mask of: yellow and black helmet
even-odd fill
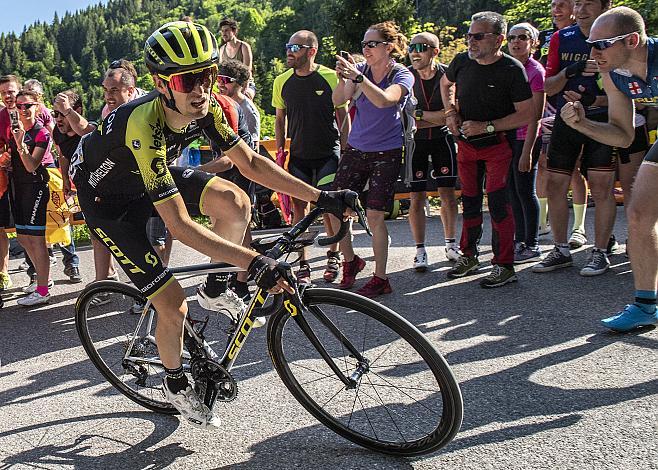
[[[151,72],[166,75],[197,69],[214,64],[219,62],[219,52],[216,39],[205,26],[190,22],[176,21],[165,24],[152,33],[145,43],[145,63]]]

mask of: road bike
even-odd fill
[[[255,317],[267,316],[267,346],[274,368],[293,397],[317,420],[346,439],[371,450],[401,456],[414,456],[436,451],[450,442],[459,430],[463,415],[463,403],[459,386],[449,366],[433,344],[414,326],[399,314],[375,301],[347,291],[298,284],[288,264],[285,277],[296,292],[272,295],[258,288],[245,311],[225,328],[214,323],[227,321],[223,314],[189,312],[185,322],[183,366],[200,397],[211,409],[217,401],[229,402],[237,397],[238,387],[231,371],[252,330]],[[76,303],[76,327],[85,350],[94,365],[115,388],[135,402],[155,412],[173,414],[178,412],[165,400],[162,388],[164,369],[158,355],[155,338],[156,310],[133,285],[115,281],[97,281],[84,288]],[[316,207],[301,221],[284,233],[256,240],[251,244],[257,251],[278,260],[314,243],[319,233],[306,231],[322,212]],[[223,263],[212,263],[170,269],[177,278],[214,272],[236,272],[240,269]],[[343,237],[350,224],[345,221],[334,238],[318,238],[318,244],[327,245]],[[141,314],[133,314],[131,308],[136,301],[145,305]],[[370,232],[361,208],[357,212],[360,222]],[[100,296],[103,300],[101,305],[91,300]]]

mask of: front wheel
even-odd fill
[[[320,288],[308,288],[303,295],[304,310],[291,315],[292,308],[284,309],[270,320],[268,330],[268,347],[274,366],[285,385],[297,400],[320,422],[342,436],[361,446],[380,452],[402,456],[415,456],[435,451],[449,443],[459,430],[463,415],[463,405],[460,389],[447,363],[422,333],[406,320],[393,311],[371,300],[349,292]],[[313,333],[329,356],[322,355],[304,330]],[[351,382],[348,386],[336,375],[336,366]],[[335,366],[328,364],[329,357]]]

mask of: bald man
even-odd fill
[[[455,194],[455,186],[457,177],[456,144],[445,123],[444,108],[440,90],[440,81],[446,70],[446,66],[438,62],[439,42],[437,35],[424,31],[412,37],[408,50],[409,57],[412,64],[409,68],[415,79],[413,90],[418,101],[416,113],[417,131],[415,135],[415,148],[412,159],[406,160],[407,169],[406,173],[411,181],[411,202],[409,214],[410,228],[416,244],[416,254],[412,265],[416,271],[423,272],[428,268],[428,258],[425,246],[425,227],[426,223],[424,211],[427,189],[438,188],[441,204],[440,216],[443,224],[445,240],[445,255],[449,261],[458,261],[460,254],[456,238],[457,204]]]
[[[561,110],[561,115],[566,124],[595,140],[611,146],[628,147],[634,141],[634,101],[649,106],[658,106],[658,38],[647,38],[643,19],[640,14],[627,7],[616,7],[598,17],[592,26],[588,40],[592,47],[591,58],[595,60],[602,75],[603,86],[609,101],[608,122],[595,122],[586,118],[582,104],[578,101],[566,103]],[[629,331],[642,326],[658,323],[656,311],[656,287],[658,280],[658,235],[656,229],[658,217],[658,146],[654,145],[644,158],[634,182],[633,197],[628,212],[629,251],[635,286],[635,300],[616,315],[603,320],[603,325],[616,331]]]

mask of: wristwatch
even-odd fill
[[[420,108],[415,110],[415,118],[417,121],[422,120],[424,111]]]
[[[487,133],[493,133],[495,132],[495,128],[492,121],[490,120],[491,121],[487,121],[486,130]]]
[[[364,76],[363,74],[359,74],[353,79],[351,80],[355,83],[359,83],[363,82],[364,78]]]

